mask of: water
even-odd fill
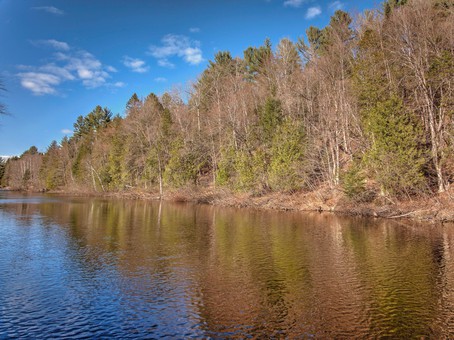
[[[34,195],[0,192],[0,338],[81,338],[85,337],[148,338],[224,338],[228,337],[289,338],[422,338],[454,338],[454,225],[423,225],[405,221],[384,221],[319,214],[267,212],[230,209],[198,205]]]

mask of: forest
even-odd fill
[[[284,38],[274,47],[267,38],[261,47],[247,47],[242,58],[232,56],[228,50],[216,53],[200,76],[184,89],[174,89],[160,96],[151,93],[143,98],[133,93],[121,115],[115,115],[106,107],[98,106],[75,122],[73,135],[58,142],[54,140],[43,153],[33,146],[20,156],[0,161],[0,184],[11,189],[98,192],[118,192],[139,191],[154,192],[162,197],[172,190],[205,188],[226,190],[259,196],[271,192],[292,194],[315,191],[322,187],[340,191],[351,202],[371,202],[379,197],[405,200],[415,197],[435,196],[448,190],[454,180],[454,2],[450,0],[388,0],[378,9],[364,12],[355,17],[341,10],[336,11],[325,28],[310,27],[296,42]]]

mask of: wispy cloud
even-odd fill
[[[304,0],[288,0],[284,1],[284,6],[287,7],[292,7],[296,8],[301,7],[301,5],[306,1]]]
[[[166,59],[159,59],[157,62],[159,66],[172,69],[175,68],[175,65],[169,61],[169,60],[165,58]]]
[[[125,56],[123,59],[123,64],[134,72],[139,73],[144,73],[148,71],[150,67],[146,66],[146,62],[140,59],[134,58],[128,57],[130,56]]]
[[[192,27],[188,30],[192,33],[198,33],[200,32],[200,28],[196,27]]]
[[[76,79],[80,80],[85,87],[90,88],[98,87],[105,84],[110,75],[107,70],[97,58],[87,51],[81,50],[76,50],[69,53],[56,53],[55,56],[58,61],[64,63],[64,68],[75,75]]]
[[[44,11],[48,13],[50,13],[56,15],[64,15],[65,13],[64,11],[53,6],[41,6],[39,7],[32,7],[33,10]]]
[[[53,94],[57,93],[55,87],[61,83],[61,79],[57,76],[52,74],[36,72],[26,72],[24,73],[19,73],[18,75],[21,80],[21,85],[25,88],[33,92],[36,95]]]
[[[334,11],[343,9],[345,4],[340,1],[335,1],[333,2],[329,5],[330,10],[331,9],[334,10]]]
[[[120,82],[116,82],[112,84],[112,86],[118,88],[122,88],[126,86],[126,83],[119,81]]]
[[[69,45],[65,42],[58,41],[53,39],[48,39],[50,40],[40,40],[32,41],[32,45],[33,44],[37,46],[46,46],[51,47],[58,50],[67,51],[70,49]]]
[[[112,76],[109,74],[116,71],[113,67],[102,64],[97,58],[87,51],[70,47],[67,43],[54,40],[40,40],[38,44],[52,48],[54,52],[49,63],[37,66],[23,65],[16,66],[23,72],[16,74],[19,79],[22,86],[36,95],[57,94],[58,92],[57,87],[64,82],[71,81],[77,81],[87,88],[93,88],[101,86],[110,86],[117,87],[120,82],[114,83],[109,83],[108,80]]]
[[[149,49],[148,54],[158,59],[158,65],[165,67],[174,67],[175,65],[169,61],[169,58],[174,57],[180,57],[186,62],[192,65],[197,65],[204,61],[200,47],[200,43],[196,40],[192,40],[185,36],[181,35],[168,34],[161,39],[162,44],[159,46],[152,45]]]
[[[154,78],[154,81],[157,82],[162,82],[160,83],[164,82],[167,82],[167,78],[162,77],[161,77]]]
[[[61,133],[66,134],[71,134],[74,132],[72,130],[68,129],[63,129],[62,128]]]
[[[75,76],[67,68],[59,66],[54,63],[49,63],[39,67],[39,70],[46,73],[55,75],[59,77],[60,79],[65,80],[73,80],[77,78]]]
[[[316,7],[312,7],[308,8],[308,9],[305,16],[306,19],[311,19],[321,14],[322,12],[321,8],[318,6],[314,6]]]

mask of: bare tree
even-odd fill
[[[421,117],[431,151],[431,158],[436,172],[439,193],[445,191],[447,183],[443,163],[446,158],[445,149],[449,134],[449,128],[453,123],[451,114],[453,107],[452,100],[454,93],[454,68],[448,66],[454,54],[454,13],[453,9],[438,8],[433,1],[413,0],[410,6],[403,6],[393,11],[391,15],[386,38],[391,42],[387,45],[392,57],[391,62],[401,66],[404,73],[401,80],[404,88],[411,94],[414,110]],[[441,77],[436,68],[442,68],[446,71]]]

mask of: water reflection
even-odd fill
[[[0,306],[0,336],[21,336],[46,337],[50,336],[185,337],[321,337],[325,338],[378,337],[416,338],[421,337],[452,337],[454,333],[454,265],[452,261],[453,225],[437,226],[312,214],[265,212],[168,203],[62,197],[29,197],[0,193],[0,271]]]

